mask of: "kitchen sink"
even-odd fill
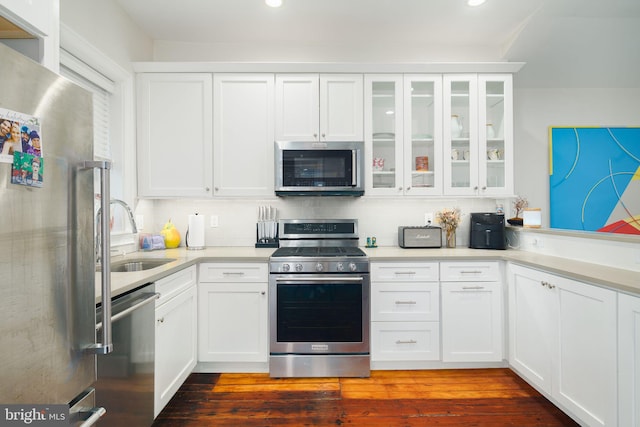
[[[142,271],[158,267],[168,263],[177,260],[174,258],[156,258],[152,259],[148,258],[140,258],[136,259],[130,259],[114,262],[111,263],[111,272],[129,272]]]

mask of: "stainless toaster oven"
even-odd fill
[[[442,230],[440,227],[432,226],[400,226],[398,229],[398,243],[401,248],[440,248],[442,245]]]

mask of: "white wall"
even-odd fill
[[[640,88],[618,89],[517,89],[517,78],[514,93],[515,191],[529,200],[530,207],[542,207],[543,226],[549,227],[549,126],[640,126]]]
[[[363,196],[358,198],[348,197],[313,197],[273,198],[258,200],[227,199],[219,200],[182,200],[178,203],[174,200],[158,200],[141,203],[135,213],[144,217],[144,232],[157,233],[170,218],[183,236],[187,229],[188,215],[195,213],[206,215],[206,246],[253,246],[256,240],[257,207],[261,205],[270,205],[278,209],[279,218],[296,219],[355,218],[359,220],[359,230],[360,242],[363,246],[367,237],[375,236],[379,246],[397,246],[397,226],[413,226],[424,225],[424,212],[434,213],[443,208],[459,207],[463,215],[462,222],[456,236],[458,245],[469,246],[469,213],[475,212],[495,211],[495,200],[491,199],[415,198],[388,198]],[[219,217],[219,226],[215,228],[208,227],[211,214]]]
[[[109,0],[60,0],[60,20],[71,29],[126,70],[132,70],[131,63],[137,61],[147,61],[152,59],[153,45],[153,40],[130,20],[117,3]]]

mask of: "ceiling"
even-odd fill
[[[277,52],[278,48],[295,46],[299,47],[324,47],[324,52],[344,50],[357,62],[413,62],[510,61],[527,63],[516,76],[516,83],[521,87],[611,87],[640,88],[640,0],[488,0],[483,6],[472,8],[466,5],[466,0],[284,0],[282,8],[272,9],[261,0],[116,0],[135,23],[157,41],[228,45]],[[344,57],[324,53],[318,61],[345,61]],[[273,61],[284,59],[274,54]]]

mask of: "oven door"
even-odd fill
[[[370,282],[368,274],[335,275],[301,275],[271,274],[269,286],[270,338],[270,354],[301,354],[308,355],[331,354],[369,354]]]
[[[360,195],[364,194],[362,164],[363,142],[353,142],[311,143],[305,142],[276,142],[276,178],[275,187],[277,195]]]

